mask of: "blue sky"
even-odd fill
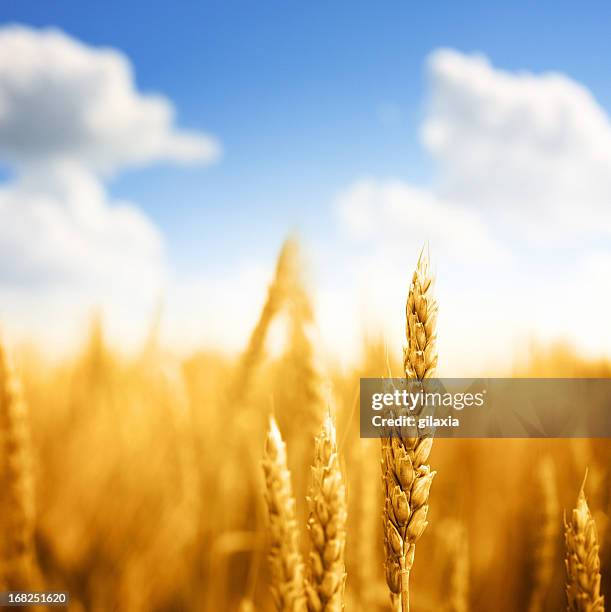
[[[431,50],[441,46],[485,53],[495,65],[506,69],[561,70],[586,84],[604,105],[611,106],[609,10],[602,2],[579,11],[569,2],[463,3],[389,3],[268,2],[255,5],[247,2],[79,2],[3,1],[0,10],[1,21],[58,27],[89,44],[115,47],[125,52],[133,63],[139,89],[164,93],[174,102],[181,126],[209,131],[222,141],[225,153],[220,163],[204,168],[178,168],[161,165],[123,172],[111,183],[112,194],[138,202],[165,232],[171,264],[183,270],[211,264],[211,253],[222,253],[225,263],[254,251],[268,256],[276,250],[281,235],[293,227],[315,240],[329,238],[326,229],[334,220],[329,207],[337,192],[359,176],[396,176],[420,183],[428,181],[434,169],[417,140],[425,93],[424,59]],[[395,120],[382,121],[383,108],[397,109]]]
[[[160,290],[168,298],[167,319],[172,334],[200,346],[205,343],[241,347],[259,308],[280,242],[294,229],[302,236],[313,268],[318,320],[327,344],[348,355],[374,320],[398,342],[406,280],[423,242],[429,242],[441,283],[442,311],[440,345],[459,362],[476,339],[481,357],[513,354],[516,337],[567,338],[591,352],[609,351],[611,332],[584,339],[574,315],[581,295],[599,294],[590,316],[604,320],[611,303],[611,287],[596,280],[611,269],[611,78],[611,10],[603,3],[589,3],[587,11],[567,2],[462,3],[232,2],[41,2],[13,0],[0,3],[0,100],[11,112],[0,116],[0,162],[6,164],[0,178],[0,318],[22,321],[19,328],[42,327],[50,312],[74,325],[69,309],[124,298],[115,311],[131,330],[147,321]],[[120,51],[120,61],[109,71],[101,47]],[[210,149],[209,135],[219,140],[224,154],[213,164]],[[520,313],[525,293],[531,301],[530,328]],[[149,92],[164,95],[161,107],[149,108]],[[42,29],[52,25],[68,37],[48,37]],[[65,141],[44,123],[49,112]],[[119,80],[127,61],[133,69],[133,79]],[[16,49],[27,49],[21,64],[11,60]],[[121,269],[124,284],[118,289],[116,270]],[[135,203],[128,211],[119,206],[123,200]],[[174,122],[162,110],[175,110]]]

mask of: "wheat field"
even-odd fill
[[[602,611],[611,586],[611,444],[606,439],[544,440],[369,440],[358,437],[358,378],[397,372],[419,379],[432,374],[437,360],[434,298],[423,258],[406,276],[407,321],[406,354],[390,355],[381,339],[364,339],[363,360],[350,370],[321,365],[312,335],[314,311],[301,274],[302,265],[295,241],[284,244],[260,317],[241,355],[231,358],[206,349],[181,360],[168,354],[159,343],[155,326],[138,356],[126,358],[106,345],[102,320],[96,317],[78,356],[55,365],[30,350],[10,348],[2,341],[0,352],[0,482],[2,487],[0,564],[2,589],[49,589],[70,591],[70,610],[202,610],[209,611],[256,610],[453,611]],[[568,345],[527,346],[507,376],[611,377],[611,363],[579,359]],[[272,355],[267,348],[270,329],[281,320],[287,337],[282,354]]]

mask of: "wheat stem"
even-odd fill
[[[241,356],[230,390],[231,403],[234,404],[245,396],[256,369],[264,355],[265,344],[269,329],[274,319],[285,303],[289,292],[289,287],[295,274],[298,246],[296,241],[289,238],[283,244],[277,259],[274,279],[268,288],[267,297],[256,324],[251,333],[248,344]]]
[[[546,455],[537,467],[536,475],[541,491],[541,514],[542,522],[538,532],[538,540],[535,555],[534,578],[534,585],[529,604],[528,612],[542,612],[549,590],[554,571],[554,566],[556,554],[557,538],[560,525],[558,495],[556,485],[556,473],[554,463],[550,455]]]
[[[440,529],[449,557],[449,566],[448,581],[449,591],[447,612],[467,612],[469,608],[469,547],[466,526],[456,519],[448,519]]]
[[[373,439],[362,439],[359,447],[357,492],[355,496],[358,500],[358,512],[355,513],[358,535],[353,544],[356,548],[357,557],[354,564],[358,578],[360,602],[363,610],[373,609],[378,577],[379,565],[377,561],[377,553],[379,521],[378,513],[380,492],[378,486],[378,462],[373,459],[379,451]]]

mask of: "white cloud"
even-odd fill
[[[92,48],[56,30],[37,30],[11,25],[0,30],[0,157],[18,166],[57,158],[75,160],[95,171],[109,171],[127,164],[144,164],[158,159],[185,162],[210,162],[218,158],[221,148],[214,138],[197,132],[177,131],[174,126],[174,109],[169,100],[159,95],[142,94],[136,90],[131,66],[127,58],[117,50]]]
[[[532,74],[525,72],[514,73],[495,69],[483,55],[465,55],[453,50],[442,49],[432,53],[428,60],[430,89],[426,117],[421,130],[424,148],[438,164],[434,189],[418,190],[411,185],[388,181],[371,200],[380,199],[379,207],[370,204],[367,225],[371,226],[371,216],[377,219],[376,226],[385,218],[390,230],[397,225],[403,227],[407,214],[414,231],[424,227],[447,244],[446,230],[462,220],[481,236],[500,226],[511,238],[535,245],[565,242],[576,244],[584,238],[609,238],[611,231],[611,120],[586,87],[559,73]],[[354,221],[363,211],[363,201],[355,195],[355,202],[341,207]],[[396,195],[394,208],[388,205],[389,189],[404,196]],[[415,216],[415,209],[420,208],[421,218]]]
[[[492,263],[505,255],[501,248],[490,235],[489,231],[475,211],[449,203],[439,198],[429,190],[418,188],[398,180],[377,181],[372,179],[364,179],[355,183],[338,197],[337,204],[341,216],[346,226],[356,239],[376,242],[385,248],[415,251],[427,242],[463,260],[475,259],[487,252],[487,262]]]
[[[41,332],[44,340],[53,332],[54,340],[68,338],[68,328],[98,305],[121,322],[119,334],[123,339],[148,324],[143,316],[167,282],[163,235],[136,204],[114,201],[104,188],[105,177],[128,166],[164,161],[210,164],[220,156],[220,146],[214,138],[200,132],[179,130],[175,126],[173,104],[164,96],[143,94],[136,89],[131,64],[120,51],[90,47],[56,30],[38,30],[17,26],[0,27],[0,160],[12,170],[12,178],[0,187],[0,319],[19,329]]]
[[[138,208],[131,204],[109,201],[101,184],[80,166],[63,162],[30,168],[27,174],[0,191],[0,284],[15,284],[28,289],[42,289],[52,286],[75,286],[92,290],[103,287],[125,285],[135,282],[140,286],[160,281],[163,248],[161,234]]]
[[[611,331],[606,319],[611,303],[611,295],[601,279],[608,275],[611,253],[611,121],[586,87],[561,74],[514,73],[496,69],[481,55],[466,55],[450,50],[437,50],[428,59],[430,93],[421,133],[424,147],[436,164],[435,180],[428,186],[415,186],[403,180],[360,179],[343,191],[335,201],[344,228],[360,250],[347,276],[353,279],[351,303],[367,303],[371,319],[377,321],[396,351],[402,336],[403,313],[399,311],[419,249],[428,242],[438,272],[440,304],[439,332],[442,370],[450,374],[483,372],[498,365],[509,366],[514,355],[524,354],[529,336],[547,341],[564,337],[586,352],[610,355]],[[585,306],[592,333],[584,333],[582,310]]]
[[[608,115],[585,86],[559,73],[532,74],[525,72],[512,73],[494,68],[485,57],[478,55],[469,56],[450,50],[438,50],[428,60],[431,91],[428,116],[422,129],[423,143],[439,164],[441,194],[504,221],[510,220],[520,229],[536,228],[525,233],[532,242],[573,239],[592,235],[607,236],[611,235],[611,125]]]

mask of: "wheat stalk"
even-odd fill
[[[314,459],[312,470],[312,482],[308,499],[310,511],[308,527],[312,548],[309,559],[309,581],[306,587],[308,607],[311,612],[327,611],[332,612],[343,610],[343,600],[346,576],[344,556],[346,537],[346,492],[338,458],[335,426],[329,415],[324,422],[320,434],[316,437]]]
[[[383,512],[385,548],[385,567],[386,579],[393,599],[400,598],[402,612],[409,612],[409,577],[414,561],[415,545],[427,526],[428,501],[430,488],[435,474],[426,463],[432,446],[432,438],[406,437],[382,438],[382,477],[385,494],[385,503]],[[406,378],[420,382],[433,376],[437,363],[436,330],[437,304],[432,291],[432,278],[429,273],[427,256],[421,253],[410,287],[406,307],[406,334],[407,344],[404,350],[404,368]]]
[[[378,561],[378,541],[379,522],[378,511],[380,500],[380,491],[378,487],[378,470],[377,462],[372,460],[373,456],[377,456],[378,448],[373,444],[376,440],[370,439],[360,439],[358,462],[358,477],[357,485],[358,509],[356,513],[358,537],[353,540],[353,545],[356,549],[356,558],[354,563],[357,575],[359,588],[359,598],[363,610],[372,609],[378,583],[378,575],[380,568]]]
[[[290,410],[291,416],[284,433],[293,457],[312,457],[314,450],[314,441],[319,425],[325,419],[325,384],[316,343],[314,339],[314,309],[305,283],[303,263],[299,252],[295,246],[292,260],[293,266],[287,284],[285,303],[287,318],[287,351],[282,360],[282,369],[280,375],[284,378],[283,393],[283,405]],[[308,470],[300,469],[293,472],[293,491],[300,500],[307,495],[309,485]],[[306,516],[298,513],[298,520],[306,522]]]
[[[324,408],[325,404],[322,391],[322,380],[314,342],[311,336],[314,320],[314,309],[300,270],[298,253],[294,254],[295,264],[287,297],[287,306],[290,318],[289,339],[290,363],[290,373],[294,395],[299,405],[303,406],[306,424],[314,423],[319,424],[324,418]]]
[[[304,581],[304,568],[299,548],[299,536],[296,518],[296,506],[292,491],[289,471],[287,467],[286,448],[274,418],[272,416],[264,448],[263,467],[265,482],[265,496],[269,517],[270,551],[269,555],[272,583],[272,588],[277,610],[284,612],[303,612],[307,609],[306,605]]]
[[[4,570],[0,579],[8,589],[24,589],[33,586],[35,566],[35,559],[33,539],[34,529],[34,507],[30,439],[27,407],[22,395],[20,383],[11,365],[9,358],[0,340],[0,455],[2,462],[0,473],[0,487],[2,491],[2,513],[6,530],[3,539],[6,548],[2,551]]]
[[[283,306],[286,300],[290,283],[295,274],[298,246],[296,241],[289,238],[283,244],[277,260],[274,279],[268,288],[267,297],[256,324],[251,334],[247,347],[241,356],[230,392],[232,402],[239,400],[245,395],[254,372],[261,360],[264,352],[265,343],[270,326],[275,317]]]
[[[465,526],[456,520],[447,525],[447,531],[444,535],[444,539],[446,539],[451,557],[450,564],[449,587],[449,595],[448,608],[449,612],[467,612],[469,609],[469,549],[467,533]]]
[[[542,503],[542,525],[538,532],[538,541],[535,553],[534,574],[534,587],[529,604],[528,612],[542,612],[546,598],[554,572],[554,565],[556,557],[556,540],[560,526],[558,495],[556,484],[556,475],[554,463],[550,456],[546,455],[538,465],[536,473],[541,489]]]
[[[254,484],[258,479],[258,462],[259,450],[245,443],[245,439],[252,435],[252,427],[255,420],[259,423],[259,417],[249,399],[256,373],[265,358],[265,344],[273,321],[285,305],[297,264],[297,242],[289,238],[283,244],[277,259],[274,277],[268,288],[266,299],[256,324],[252,331],[247,345],[241,355],[230,379],[226,395],[223,399],[224,408],[229,411],[240,408],[241,416],[234,429],[234,435],[224,442],[229,456],[236,456],[240,453],[249,453],[250,457],[242,462],[223,462],[220,469],[221,473],[219,480],[220,493],[218,497],[220,503],[231,495],[236,500],[232,508],[226,508],[222,515],[226,525],[232,524],[240,514],[244,505],[248,504],[249,486],[242,486],[236,492],[234,484],[240,478]],[[246,474],[244,468],[245,464],[247,468]]]
[[[577,498],[577,507],[573,510],[571,518],[568,524],[565,517],[565,528],[567,585],[566,589],[569,612],[604,612],[604,598],[600,593],[600,584],[601,580],[598,537],[595,522],[590,512],[584,493],[585,477]]]

